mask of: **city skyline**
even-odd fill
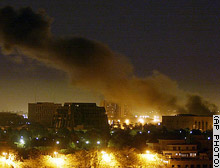
[[[125,2],[120,2],[113,4],[93,2],[85,3],[79,1],[73,2],[65,1],[59,7],[59,2],[55,2],[51,8],[49,1],[29,2],[17,2],[1,2],[1,7],[10,5],[18,9],[25,6],[31,7],[35,12],[41,8],[43,8],[49,17],[53,18],[51,29],[52,34],[57,37],[62,36],[71,36],[76,35],[99,41],[109,46],[115,52],[126,56],[134,69],[134,74],[138,77],[145,78],[149,78],[155,69],[161,74],[168,77],[173,83],[177,82],[180,89],[191,93],[198,93],[219,106],[219,69],[218,64],[220,59],[218,55],[219,35],[219,24],[218,19],[220,15],[217,9],[219,5],[218,2],[188,3],[183,1],[164,3],[166,2],[141,4]],[[1,79],[0,88],[2,93],[0,98],[1,102],[0,106],[0,110],[14,110],[15,111],[20,110],[27,111],[27,103],[38,101],[63,102],[94,102],[99,103],[104,96],[97,91],[89,91],[71,84],[66,73],[62,70],[56,69],[41,62],[29,58],[19,53],[7,56],[1,53],[0,71]]]

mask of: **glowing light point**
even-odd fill
[[[100,141],[97,141],[98,146],[100,143]]]
[[[20,139],[20,144],[24,145],[25,143],[23,139]]]
[[[89,144],[89,141],[84,142],[87,144]]]
[[[57,146],[60,142],[58,141],[56,141]]]
[[[129,125],[130,122],[129,119],[126,119],[125,121],[126,125]]]
[[[2,155],[5,156],[8,154],[5,152],[3,152]]]

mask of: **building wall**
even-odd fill
[[[104,100],[102,101],[101,101],[100,105],[105,108],[106,112],[107,115],[109,119],[111,119],[120,118],[121,114],[121,110],[120,106],[116,103]]]
[[[195,129],[199,129],[203,131],[209,130],[213,129],[213,121],[212,116],[162,116],[162,125],[166,127],[166,128],[171,130],[178,129],[182,129],[189,128],[190,130]]]
[[[131,105],[120,103],[116,103],[109,101],[103,100],[102,102],[101,100],[100,106],[104,107],[106,111],[106,113],[109,119],[116,119],[116,120],[128,117],[132,114],[132,109]]]
[[[24,120],[23,116],[15,114],[17,113],[5,112],[0,112],[0,126],[15,126],[24,125],[25,123],[25,118]]]
[[[207,158],[207,160],[197,159],[184,159],[186,160],[182,159],[178,160],[179,159],[174,159],[170,160],[170,161],[168,165],[168,168],[212,168],[212,160],[208,160]]]
[[[41,124],[45,126],[52,126],[53,116],[58,108],[62,105],[60,104],[58,104],[46,102],[39,102],[37,103],[29,103],[28,106],[28,117],[31,122],[37,123]]]
[[[183,140],[173,140],[159,139],[159,143],[147,143],[150,148],[154,150],[157,150],[157,152],[162,153],[162,156],[168,163],[166,167],[171,168],[212,168],[212,160],[210,159],[209,158],[207,153],[199,153],[197,148],[197,144],[188,144]]]
[[[195,144],[174,144],[170,145],[167,145],[167,148],[165,149],[169,150],[173,150],[176,149],[174,150],[184,151],[195,150],[193,151],[197,150],[197,145]]]
[[[160,147],[160,150],[164,150],[167,149],[167,145],[176,144],[186,143],[185,142],[185,140],[173,140],[159,139],[159,143],[158,143]]]
[[[104,129],[108,129],[108,125],[107,116],[104,107],[99,107],[94,103],[65,103],[64,106],[60,107],[57,111],[54,116],[54,126],[57,128],[76,128],[80,126],[82,126],[86,129],[91,128]]]

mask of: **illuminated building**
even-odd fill
[[[64,106],[58,108],[53,118],[53,123],[54,127],[59,128],[68,128],[73,129],[73,128],[77,129],[81,128],[82,129],[97,128],[95,129],[107,130],[108,128],[108,122],[104,107],[99,107],[94,103],[65,103]]]
[[[110,101],[102,100],[104,101],[101,101],[100,105],[104,107],[106,111],[106,113],[108,117],[108,119],[120,119],[128,117],[132,114],[132,109],[130,105],[126,104],[119,103],[115,103]]]
[[[179,158],[183,157],[188,158],[192,157],[192,158],[197,156],[198,152],[197,151],[197,145],[195,144],[187,144],[183,143],[185,144],[171,144],[167,145],[165,150],[162,151],[163,155],[169,158]]]
[[[109,119],[121,118],[120,117],[120,112],[121,110],[119,105],[115,103],[104,100],[103,100],[100,105],[104,107],[106,111],[106,113]]]
[[[52,126],[53,115],[54,115],[57,109],[62,106],[61,104],[57,104],[50,102],[39,102],[35,103],[29,103],[28,106],[28,116],[29,120],[33,123],[37,123],[48,127]]]
[[[189,128],[190,130],[194,129],[198,129],[202,131],[210,130],[213,129],[213,120],[212,116],[205,116],[187,115],[183,115],[179,114],[181,115],[171,116],[162,116],[162,125],[166,127],[166,128],[170,130],[176,129],[182,129]]]
[[[157,143],[147,143],[149,149],[154,150],[155,150],[159,153],[162,153],[162,156],[168,160],[168,162],[167,167],[172,168],[181,168],[179,167],[188,168],[198,168],[196,167],[205,168],[211,168],[212,166],[212,161],[209,157],[207,153],[200,153],[197,147],[197,144],[189,144],[184,141],[186,140],[173,140],[159,139]]]

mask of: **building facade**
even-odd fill
[[[7,126],[11,127],[16,126],[14,127],[24,125],[26,124],[26,121],[22,115],[19,115],[15,113],[7,112],[0,112],[0,126],[3,127]]]
[[[208,155],[207,153],[203,153],[199,152],[197,144],[190,144],[185,142],[187,141],[183,140],[175,139],[170,140],[164,139],[159,139],[157,143],[147,143],[149,149],[156,151],[162,155],[161,157],[165,159],[167,162],[166,167],[171,168],[212,168],[212,160]]]
[[[62,104],[58,104],[50,102],[39,102],[35,103],[29,103],[28,106],[28,120],[29,118],[30,122],[40,124],[44,126],[51,127],[52,125],[53,117],[57,109],[62,106]]]
[[[103,100],[102,102],[101,100],[100,106],[104,107],[106,111],[106,113],[108,117],[108,119],[116,120],[125,118],[130,117],[132,113],[132,109],[131,105],[121,103],[117,103],[105,100]]]
[[[105,108],[106,112],[107,115],[109,119],[111,119],[120,118],[121,112],[120,106],[116,103],[111,102],[104,100],[102,101],[101,101],[100,105]]]
[[[58,108],[54,116],[53,117],[53,126],[56,128],[60,128],[79,129],[88,129],[93,128],[97,129],[106,130],[108,129],[108,125],[107,116],[104,107],[99,107],[94,103],[65,103],[64,106]]]
[[[210,130],[213,129],[213,120],[212,116],[205,116],[187,115],[177,115],[175,116],[162,116],[162,125],[166,127],[167,129],[171,130],[178,129],[182,129],[189,128],[190,130],[194,129],[198,129],[202,131]]]

